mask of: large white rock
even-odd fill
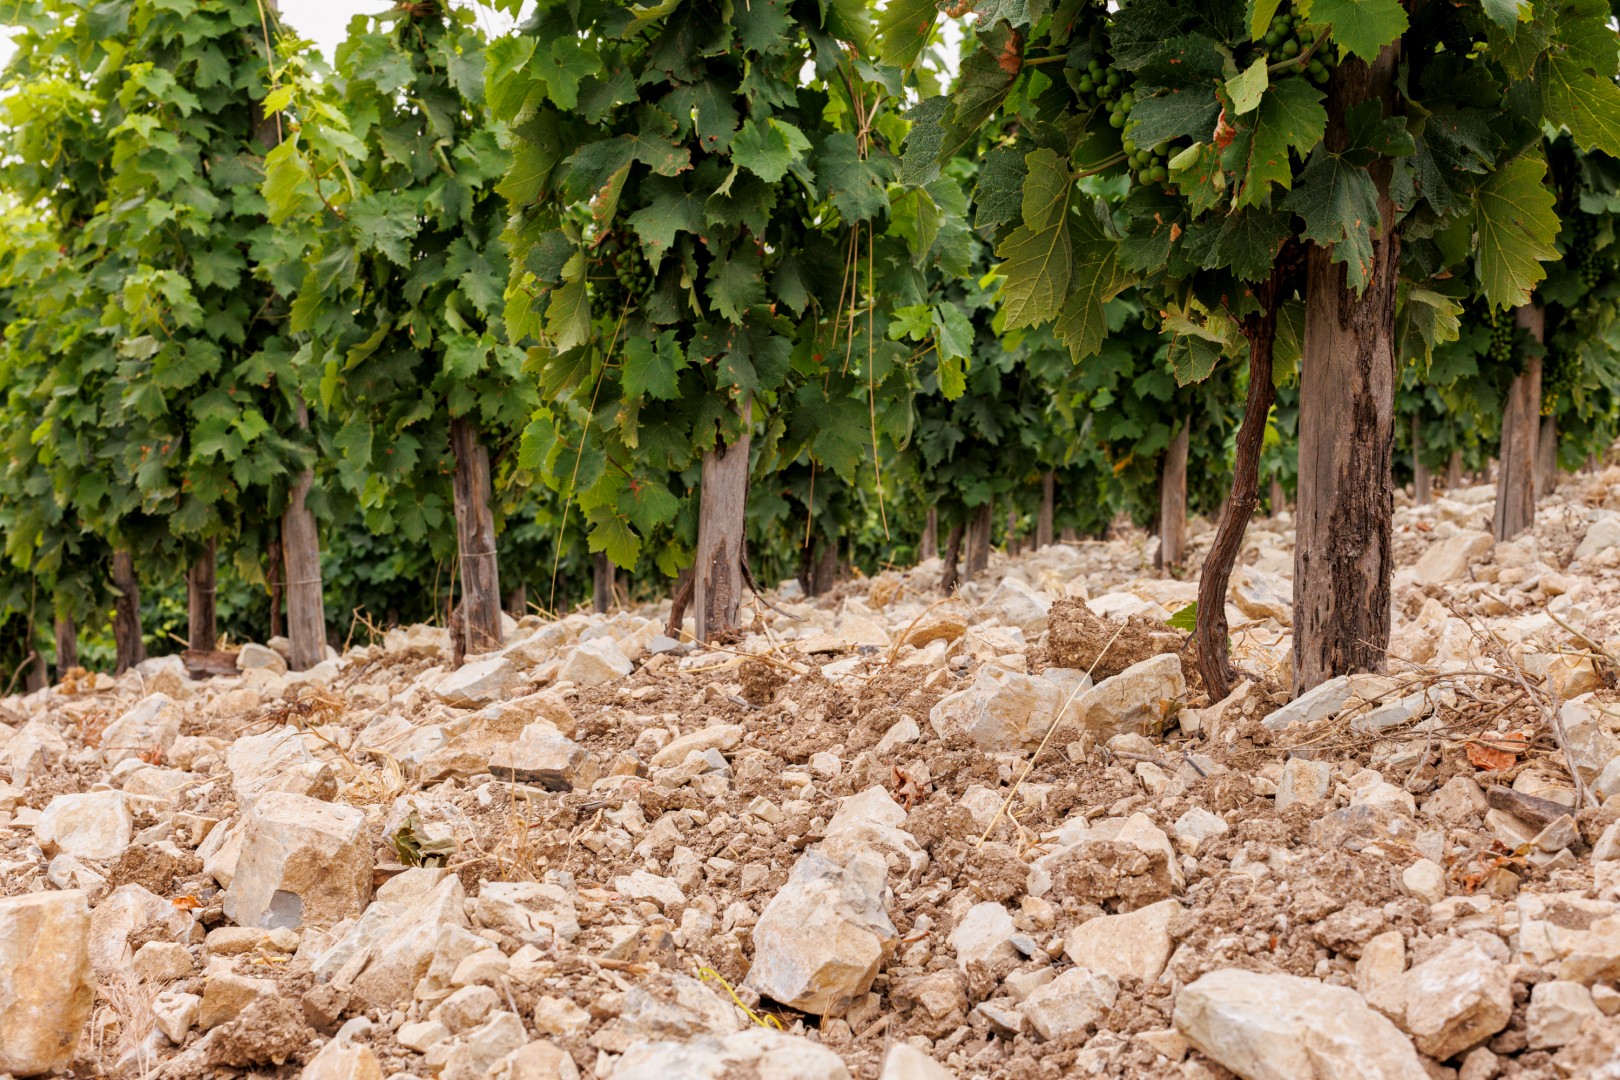
[[[891,1043],[884,1059],[878,1080],[955,1080],[955,1074],[930,1056],[907,1043],[897,1041]]]
[[[287,661],[281,654],[268,646],[255,643],[245,643],[238,652],[236,664],[239,671],[260,670],[267,670],[277,675],[285,675],[288,670]]]
[[[1529,1048],[1533,1050],[1561,1047],[1577,1040],[1585,1023],[1601,1016],[1591,992],[1578,982],[1555,980],[1538,984],[1532,988],[1530,1003],[1526,1015]]]
[[[442,868],[413,868],[389,880],[377,890],[376,899],[336,942],[314,958],[315,977],[349,988],[373,1004],[388,1005],[408,1001],[432,964],[442,930],[464,930],[468,925],[464,891],[458,878]]]
[[[1432,544],[1419,559],[1411,571],[1416,581],[1423,585],[1443,585],[1467,578],[1471,562],[1489,555],[1494,547],[1494,541],[1490,533],[1480,530],[1463,530],[1450,537]]]
[[[127,883],[114,890],[97,904],[91,913],[89,955],[93,969],[100,976],[129,970],[133,961],[132,940],[187,942],[199,929],[193,916],[137,883]]]
[[[322,928],[360,914],[371,897],[372,855],[364,813],[355,807],[325,802],[285,792],[268,792],[260,797],[246,819],[241,850],[224,904],[225,914],[239,926],[295,929],[306,924]]]
[[[1286,578],[1249,566],[1241,566],[1234,572],[1230,592],[1231,600],[1245,616],[1259,620],[1270,618],[1285,626],[1292,626],[1292,584]]]
[[[1179,656],[1173,653],[1162,653],[1143,660],[1102,681],[1080,695],[1074,706],[1085,728],[1094,733],[1099,740],[1105,740],[1119,734],[1157,734],[1171,705],[1186,696],[1186,684]]]
[[[130,757],[146,757],[149,761],[166,752],[179,736],[182,714],[180,706],[166,694],[154,693],[143,699],[110,724],[103,733],[100,742],[102,760],[108,768]]]
[[[819,846],[824,853],[841,862],[857,848],[872,848],[892,857],[891,865],[907,867],[909,877],[913,879],[927,866],[928,857],[912,834],[902,828],[907,812],[879,785],[842,800],[840,808],[826,828],[824,839]]]
[[[384,1080],[381,1065],[369,1047],[333,1040],[325,1045],[305,1066],[300,1074],[300,1080]]]
[[[1327,680],[1266,716],[1262,722],[1267,729],[1277,731],[1296,723],[1307,723],[1338,714],[1360,690],[1373,690],[1375,677],[1360,675],[1343,675]]]
[[[83,892],[76,891],[37,893],[0,899],[0,1073],[26,1077],[65,1070],[73,1060],[95,997],[88,947],[91,915]]]
[[[1589,782],[1596,781],[1610,764],[1620,758],[1620,740],[1612,734],[1592,694],[1585,694],[1562,703],[1560,714],[1570,755],[1583,778]]]
[[[839,1055],[825,1046],[802,1037],[756,1026],[724,1037],[703,1037],[686,1042],[662,1041],[637,1043],[629,1047],[607,1075],[607,1080],[729,1080],[751,1077],[773,1080],[850,1080],[851,1075]]]
[[[957,959],[958,966],[966,972],[974,962],[993,967],[998,961],[1018,961],[1018,953],[1008,941],[1016,932],[1013,917],[1002,904],[990,900],[974,905],[964,914],[948,939]]]
[[[1204,975],[1179,993],[1174,1010],[1174,1027],[1205,1055],[1245,1080],[1427,1080],[1427,1074],[1407,1037],[1391,1022],[1373,1011],[1356,991],[1297,976],[1222,969]]]
[[[238,806],[246,812],[262,794],[272,791],[287,792],[314,798],[330,799],[336,795],[336,780],[330,766],[315,759],[304,745],[303,736],[294,726],[286,725],[257,735],[238,738],[226,752],[226,766]]]
[[[1113,1007],[1119,992],[1117,980],[1111,976],[1085,967],[1073,967],[1028,995],[1022,1003],[1021,1012],[1030,1026],[1041,1038],[1050,1040],[1085,1030],[1098,1022]]]
[[[997,585],[981,607],[981,614],[993,618],[1005,625],[1019,627],[1032,637],[1046,631],[1048,616],[1053,600],[1030,587],[1027,583],[1016,577],[1008,576]]]
[[[987,751],[1002,752],[1038,746],[1069,695],[1057,681],[1033,677],[986,663],[978,669],[971,685],[939,700],[930,712],[929,723],[940,738],[966,737]],[[1071,707],[1071,716],[1076,714],[1078,699]]]
[[[19,788],[26,788],[31,780],[57,765],[67,753],[67,743],[59,731],[52,725],[39,720],[30,720],[8,739],[4,740],[4,751],[0,753],[0,765],[9,769],[11,784]]]
[[[1375,986],[1368,995],[1368,1002],[1411,1034],[1418,1049],[1442,1061],[1480,1042],[1506,1027],[1512,1014],[1512,979],[1506,967],[1492,959],[1473,941],[1457,940],[1429,959]]]
[[[516,688],[520,677],[514,663],[503,656],[496,655],[488,658],[467,663],[441,680],[433,689],[434,694],[442,703],[459,708],[478,708],[506,699]]]
[[[588,786],[596,780],[597,766],[595,760],[582,746],[558,732],[548,721],[527,725],[516,741],[497,747],[489,756],[489,771],[499,779],[538,784],[551,791],[566,791]]]
[[[1591,558],[1620,545],[1620,514],[1610,511],[1601,513],[1590,524],[1586,533],[1574,553],[1574,559],[1584,560]]]
[[[1070,930],[1065,940],[1065,953],[1073,963],[1107,974],[1117,979],[1130,975],[1149,983],[1159,978],[1168,961],[1173,945],[1170,924],[1184,909],[1175,899],[1166,899],[1125,914],[1095,917]]]
[[[571,942],[581,932],[573,897],[558,884],[531,882],[497,882],[485,881],[473,905],[475,918],[481,926],[500,931],[548,948],[558,940]]]
[[[65,853],[81,859],[104,860],[116,858],[130,845],[133,823],[128,796],[120,791],[100,791],[55,796],[47,806],[34,830],[36,840],[47,856]]]
[[[570,652],[558,674],[558,679],[573,682],[582,686],[598,686],[613,682],[630,674],[634,668],[632,661],[624,654],[613,640],[604,637],[583,641]]]
[[[818,1015],[837,1014],[870,988],[883,960],[885,946],[896,940],[897,932],[887,913],[886,860],[876,852],[858,852],[841,865],[813,847],[800,858],[784,887],[769,901],[752,931],[754,960],[745,982],[754,991],[790,1007]]]

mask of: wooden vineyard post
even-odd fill
[[[1414,414],[1411,421],[1412,463],[1414,478],[1414,501],[1416,505],[1426,505],[1432,500],[1432,477],[1430,469],[1422,460],[1421,424],[1419,414]]]
[[[1037,549],[1051,545],[1054,539],[1055,475],[1054,471],[1045,471],[1041,477],[1041,497],[1036,526],[1035,545]]]
[[[451,419],[450,436],[455,464],[453,491],[462,596],[460,604],[461,624],[465,653],[469,655],[497,650],[502,642],[501,621],[502,609],[493,515],[490,505],[491,481],[488,455],[471,421],[465,416]]]
[[[1381,157],[1369,169],[1378,194],[1379,220],[1373,231],[1366,289],[1359,295],[1349,286],[1345,265],[1333,262],[1329,248],[1313,243],[1307,255],[1306,307],[1299,420],[1299,480],[1296,517],[1294,628],[1294,691],[1296,695],[1340,674],[1376,670],[1382,666],[1390,632],[1393,500],[1391,466],[1393,446],[1396,357],[1394,338],[1400,242],[1390,193],[1391,163]],[[1350,139],[1344,120],[1362,101],[1380,101],[1388,114],[1394,101],[1397,44],[1385,47],[1372,65],[1349,57],[1335,68],[1329,84],[1327,147],[1340,150]]]
[[[132,553],[127,550],[116,550],[113,555],[112,579],[116,593],[113,629],[115,640],[115,674],[121,674],[145,660],[146,656],[141,628],[139,587],[134,568]]]
[[[212,651],[218,641],[216,607],[217,541],[211,538],[204,545],[202,552],[187,574],[188,614],[188,647],[193,650]]]
[[[604,613],[610,610],[614,602],[615,566],[605,552],[596,552],[593,556],[593,612]]]
[[[1160,529],[1160,544],[1159,561],[1163,569],[1167,570],[1181,566],[1185,560],[1186,532],[1187,470],[1189,446],[1189,423],[1183,422],[1171,440],[1165,454],[1161,472],[1159,517]]]
[[[705,453],[702,462],[698,534],[694,566],[694,602],[697,639],[703,643],[735,635],[745,582],[743,568],[751,434],[748,422],[751,412],[750,402],[745,396],[739,410],[744,420],[741,432],[731,444],[721,443]]]
[[[1541,394],[1541,359],[1538,354],[1525,357],[1524,369],[1512,378],[1503,407],[1497,493],[1492,533],[1497,541],[1511,540],[1533,525],[1536,499],[1537,442],[1539,437]],[[1526,331],[1534,343],[1541,343],[1546,315],[1540,305],[1524,305],[1514,309],[1514,326]]]

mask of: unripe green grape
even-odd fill
[[[1285,58],[1291,58],[1298,55],[1300,51],[1300,43],[1296,40],[1291,39],[1283,43],[1281,51]]]
[[[1168,170],[1166,166],[1162,165],[1153,165],[1149,171],[1149,174],[1152,181],[1162,183],[1168,179]]]
[[[1106,83],[1111,88],[1118,88],[1122,84],[1122,79],[1118,72],[1113,71],[1109,71],[1106,77]]]
[[[1090,94],[1095,90],[1095,84],[1089,74],[1080,77],[1077,84],[1079,92],[1083,94]]]
[[[1110,126],[1117,129],[1123,128],[1126,121],[1125,114],[1119,111],[1110,112]]]
[[[1105,83],[1097,87],[1096,92],[1099,98],[1105,101],[1109,100],[1115,96],[1115,91],[1113,86]]]
[[[1125,91],[1120,98],[1120,106],[1128,113],[1134,106],[1135,101],[1134,96],[1130,91]]]

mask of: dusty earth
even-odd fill
[[[0,1070],[22,1075],[537,1078],[1321,1077],[1620,1077],[1620,468],[1566,479],[1520,541],[1490,543],[1491,489],[1466,488],[1397,512],[1395,626],[1387,675],[1343,680],[1289,705],[1291,530],[1286,514],[1252,526],[1231,596],[1234,654],[1245,678],[1225,701],[1209,702],[1168,616],[1192,600],[1209,526],[1195,521],[1187,577],[1153,577],[1153,541],[1136,532],[994,560],[988,574],[941,601],[938,562],[849,582],[814,600],[783,588],[735,647],[707,650],[662,637],[665,608],[512,622],[505,648],[453,672],[445,630],[407,627],[291,675],[273,646],[243,646],[238,677],[193,681],[171,657],[0,703]],[[43,932],[26,906],[65,890],[51,916]],[[64,984],[41,1003],[19,989]]]

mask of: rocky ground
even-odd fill
[[[1395,624],[1388,675],[1338,679],[1289,704],[1291,533],[1286,515],[1252,527],[1230,603],[1235,653],[1248,678],[1224,701],[1209,702],[1169,615],[1194,597],[1196,582],[1152,575],[1152,542],[1136,533],[1004,559],[952,601],[938,598],[938,563],[850,583],[812,602],[784,589],[734,647],[698,649],[661,636],[663,611],[521,619],[502,650],[452,671],[446,631],[412,626],[292,675],[273,646],[242,646],[237,677],[192,681],[172,657],[0,703],[0,1072],[156,1077],[227,1076],[662,1080],[1001,1077],[1363,1078],[1620,1077],[1620,468],[1567,480],[1520,542],[1492,545],[1490,489],[1467,488],[1397,514]]]

